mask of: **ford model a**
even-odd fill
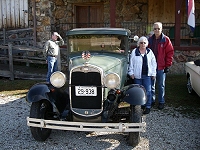
[[[134,84],[128,84],[129,82],[127,74],[127,70],[129,62],[130,44],[130,31],[126,29],[116,28],[82,28],[80,29],[74,29],[67,32],[67,52],[68,70],[66,74],[59,71],[53,73],[50,79],[50,83],[39,83],[31,87],[27,95],[27,101],[31,103],[30,115],[27,119],[27,123],[31,130],[32,136],[39,141],[43,141],[47,139],[51,133],[51,129],[83,131],[116,132],[128,132],[128,141],[130,145],[135,146],[140,142],[140,132],[145,131],[145,124],[142,119],[141,105],[144,105],[146,101],[146,94],[144,89],[142,86]]]

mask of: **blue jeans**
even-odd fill
[[[47,59],[48,67],[47,78],[47,82],[51,83],[50,82],[50,77],[52,73],[58,70],[57,58],[56,57],[48,56]]]
[[[155,97],[156,99],[155,93],[155,89],[157,83],[158,89],[158,102],[164,104],[165,102],[164,95],[165,97],[165,85],[166,73],[164,73],[164,70],[157,70],[156,80],[155,78],[155,80],[151,80],[152,82],[152,102],[155,102]]]
[[[141,79],[136,79],[135,77],[134,82],[136,84],[138,84],[143,85],[146,91],[147,96],[147,100],[146,105],[145,103],[146,108],[151,108],[152,98],[151,90],[152,92],[151,87],[151,77],[146,75],[142,75]]]

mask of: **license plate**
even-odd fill
[[[76,96],[97,96],[97,87],[93,87],[83,86],[75,86],[75,92]]]

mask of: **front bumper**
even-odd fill
[[[109,132],[145,132],[146,123],[145,122],[139,123],[98,123],[80,122],[72,122],[66,121],[48,120],[32,118],[27,117],[27,125],[33,127],[45,128],[52,129],[64,130],[79,131],[90,131]]]

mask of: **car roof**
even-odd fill
[[[122,35],[129,36],[131,35],[131,31],[129,29],[119,28],[77,28],[73,29],[67,32],[66,34],[67,36],[72,35],[87,34],[111,34]]]

